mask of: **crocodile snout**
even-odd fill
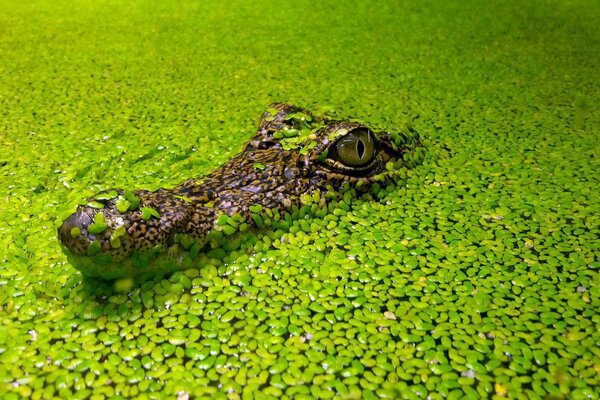
[[[90,208],[85,208],[70,215],[62,224],[58,230],[58,236],[61,242],[71,253],[81,255],[86,253],[92,240],[89,235],[87,229],[93,222],[95,210]]]

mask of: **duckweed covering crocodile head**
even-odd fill
[[[164,274],[178,269],[193,267],[198,253],[221,247],[227,242],[230,249],[244,247],[244,237],[266,225],[286,230],[291,220],[310,211],[324,210],[338,200],[378,190],[381,186],[396,182],[406,176],[405,170],[416,165],[424,154],[418,134],[408,126],[399,132],[377,132],[361,122],[339,121],[313,115],[306,110],[287,104],[273,104],[263,115],[257,132],[241,153],[207,176],[187,181],[170,190],[162,189],[152,192],[144,190],[112,190],[96,195],[64,221],[58,232],[59,238],[73,266],[89,276],[111,279],[130,276]]]

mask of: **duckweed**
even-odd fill
[[[140,209],[142,213],[142,217],[144,220],[148,220],[153,217],[158,218],[160,218],[160,214],[156,209],[149,207],[141,207]]]
[[[221,2],[163,4],[74,1],[27,3],[7,0],[2,24],[0,164],[0,245],[0,393],[2,398],[216,398],[239,399],[286,398],[448,398],[599,399],[600,373],[600,198],[597,194],[599,104],[597,70],[598,5],[583,1],[480,4],[469,1],[428,4],[303,2],[257,5],[247,0],[225,8]],[[56,239],[56,227],[81,199],[99,193],[90,205],[99,209],[112,200],[120,210],[138,210],[140,200],[132,191],[116,192],[113,187],[157,189],[205,174],[233,155],[250,136],[256,121],[247,120],[273,101],[288,101],[339,117],[352,115],[391,130],[410,120],[426,140],[427,153],[421,167],[406,170],[397,186],[375,188],[370,198],[355,200],[349,192],[335,207],[320,209],[321,198],[306,196],[291,216],[253,207],[254,224],[266,228],[258,235],[234,217],[219,218],[205,255],[191,236],[176,237],[190,252],[189,269],[143,283],[125,279],[110,283],[83,279],[64,258]],[[301,130],[286,132],[287,146],[308,146],[314,122],[295,114]],[[109,241],[118,248],[126,232],[116,227]],[[101,212],[90,229],[103,232]],[[156,209],[139,209],[143,217],[154,218]],[[87,252],[98,253],[100,243],[95,241]],[[388,167],[396,171],[414,161]]]

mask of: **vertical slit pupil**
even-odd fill
[[[357,144],[357,152],[360,160],[361,159],[362,159],[364,155],[365,151],[365,146],[362,140],[363,139],[358,139]]]

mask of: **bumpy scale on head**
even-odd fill
[[[399,132],[375,132],[360,122],[330,120],[295,106],[286,104],[272,104],[262,116],[257,132],[241,153],[207,176],[189,180],[170,190],[163,189],[153,192],[143,190],[133,191],[116,190],[100,193],[64,221],[58,232],[59,238],[72,264],[86,275],[110,279],[128,276],[168,273],[180,268],[193,267],[193,259],[210,243],[226,240],[241,226],[262,227],[261,211],[282,215],[302,205],[306,198],[339,199],[344,190],[351,189],[357,192],[365,192],[374,184],[383,185],[396,181],[402,168],[415,166],[424,155],[418,134],[409,127]]]

